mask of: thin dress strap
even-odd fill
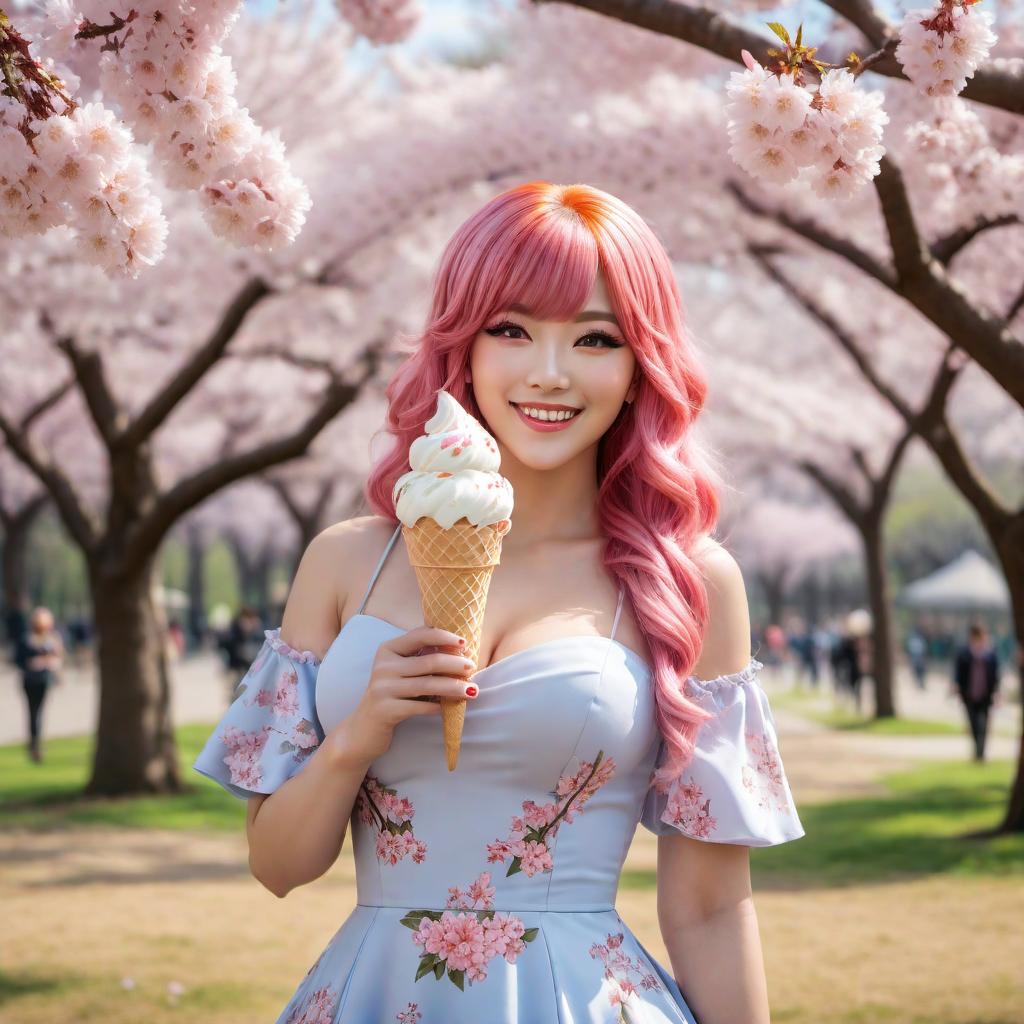
[[[614,640],[615,634],[620,617],[623,605],[624,589],[620,586],[618,594],[618,600],[611,632],[609,639]]]
[[[367,600],[381,570],[387,557],[391,550],[401,531],[402,524],[400,521],[380,558],[368,585],[360,606],[356,614],[362,614]]]

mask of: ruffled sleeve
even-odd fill
[[[313,652],[296,650],[280,639],[280,629],[265,630],[264,645],[240,682],[234,698],[193,764],[194,770],[211,778],[236,797],[245,800],[255,793],[270,794],[302,769],[325,736],[315,710],[315,692],[319,661]]]
[[[742,671],[702,681],[692,675],[686,682],[688,696],[716,716],[706,721],[697,734],[693,759],[679,777],[658,786],[652,774],[639,822],[656,835],[682,834],[705,841],[761,847],[780,844],[805,835],[780,757],[774,720],[767,695],[756,678],[763,664],[753,658]],[[667,763],[666,744],[662,737],[655,763],[656,769]]]

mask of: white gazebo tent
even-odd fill
[[[897,604],[914,609],[959,612],[1008,612],[1010,608],[1009,592],[1003,575],[984,556],[969,548],[947,565],[905,587],[897,600]]]

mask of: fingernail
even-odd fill
[[[465,645],[466,642],[464,638],[459,638],[458,640],[458,644],[461,645]]]
[[[478,691],[476,686],[471,685],[466,687],[466,693],[468,696],[475,697]]]

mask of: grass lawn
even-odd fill
[[[181,771],[191,790],[174,798],[79,801],[75,792],[86,781],[89,740],[49,739],[44,765],[30,764],[21,745],[0,749],[0,904],[19,927],[0,964],[0,1020],[5,1024],[166,1024],[270,1024],[356,900],[350,842],[336,865],[322,878],[279,901],[252,880],[245,862],[244,805],[189,768],[210,730],[201,724],[178,729]],[[797,841],[750,853],[774,1024],[1024,1024],[1024,934],[1024,836],[978,841],[958,837],[1000,819],[1013,767],[1005,761],[930,763],[883,776],[880,795],[824,800],[799,806],[807,836]],[[657,840],[640,827],[625,863],[616,906],[643,943],[667,966],[655,912]],[[795,753],[801,738],[795,734],[783,738],[784,749]],[[968,945],[980,955],[963,957]]]

